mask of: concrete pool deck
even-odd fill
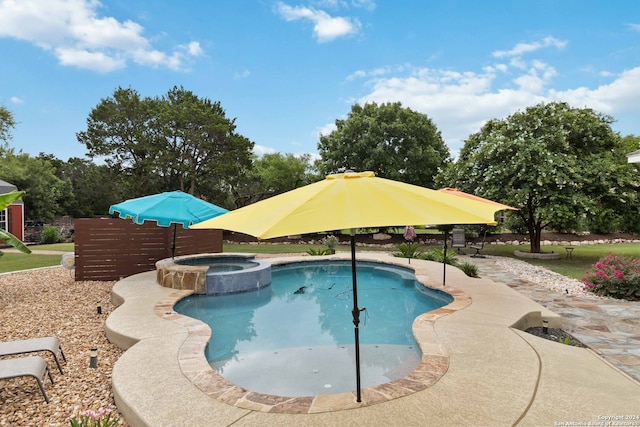
[[[447,291],[453,293],[457,301],[414,324],[414,330],[424,354],[446,358],[446,363],[436,363],[424,376],[429,384],[413,387],[419,391],[398,392],[401,383],[392,390],[363,390],[363,404],[356,403],[354,395],[334,395],[334,403],[325,398],[319,408],[311,402],[267,402],[240,396],[237,389],[227,387],[207,365],[203,350],[210,335],[209,328],[173,312],[172,303],[190,292],[160,287],[155,280],[155,271],[136,275],[120,281],[113,287],[113,298],[120,306],[107,319],[107,336],[115,344],[127,350],[113,367],[112,384],[118,408],[131,426],[324,425],[328,426],[345,425],[563,425],[620,421],[640,424],[640,420],[626,417],[640,416],[640,384],[611,365],[591,350],[569,346],[539,338],[518,329],[546,318],[552,327],[561,326],[562,318],[502,283],[486,279],[471,279],[455,268],[447,267]],[[441,289],[442,264],[411,259],[411,265],[421,282]],[[380,253],[358,251],[358,259],[395,263],[406,266],[407,260]],[[269,259],[273,262],[307,261],[309,256]],[[278,412],[284,406],[294,413],[264,412],[275,407]],[[348,253],[323,258],[349,259]],[[346,409],[323,411],[328,405]],[[298,404],[303,405],[304,413],[295,413]],[[416,382],[408,381],[404,384],[409,390]]]

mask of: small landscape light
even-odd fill
[[[97,356],[98,352],[97,347],[93,347],[90,351],[90,362],[89,367],[92,368],[97,368]]]
[[[543,333],[547,334],[548,332],[548,322],[547,320],[543,320],[543,329],[542,327]]]
[[[99,300],[97,303],[97,314],[102,314],[102,308],[101,303]]]

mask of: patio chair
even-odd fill
[[[63,372],[62,368],[58,357],[58,351],[63,359],[66,363],[66,358],[58,339],[55,337],[43,337],[41,338],[36,338],[23,340],[0,342],[0,356],[6,356],[47,351],[52,354],[59,370],[62,375]]]
[[[488,230],[485,230],[482,240],[480,245],[470,245],[469,247],[476,250],[476,254],[471,255],[471,257],[480,258],[485,258],[485,256],[480,254],[480,251],[484,248],[486,236]]]
[[[463,254],[460,249],[466,247],[465,233],[465,229],[453,229],[452,232],[452,248],[456,248],[458,254]]]
[[[24,357],[0,360],[0,379],[10,379],[25,376],[31,376],[35,378],[46,402],[49,403],[49,399],[44,388],[45,373],[48,377],[53,385],[53,380],[45,360],[39,356],[29,356]]]

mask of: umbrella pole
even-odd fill
[[[360,366],[359,331],[359,321],[360,309],[358,308],[357,295],[356,259],[355,229],[351,229],[351,253],[352,277],[353,299],[354,303],[352,312],[354,328],[355,355],[356,361],[356,384],[357,402],[361,402],[361,389]]]
[[[176,257],[175,256],[176,240],[177,225],[178,224],[174,223],[173,237],[172,248],[172,258]]]
[[[443,286],[445,286],[446,280],[446,269],[447,261],[446,263],[447,251],[447,250],[448,228],[447,230],[446,228],[444,231],[444,237],[443,258]]]

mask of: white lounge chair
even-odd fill
[[[0,356],[5,356],[47,351],[53,354],[54,359],[61,374],[63,373],[62,367],[58,358],[58,351],[65,362],[67,361],[59,341],[56,337],[43,337],[41,338],[36,338],[23,340],[0,342]]]
[[[47,374],[52,384],[54,383],[46,362],[41,356],[28,356],[18,358],[6,359],[0,360],[0,379],[10,379],[25,376],[31,376],[35,378],[46,402],[49,403],[49,400],[44,388],[44,384],[45,374]]]

